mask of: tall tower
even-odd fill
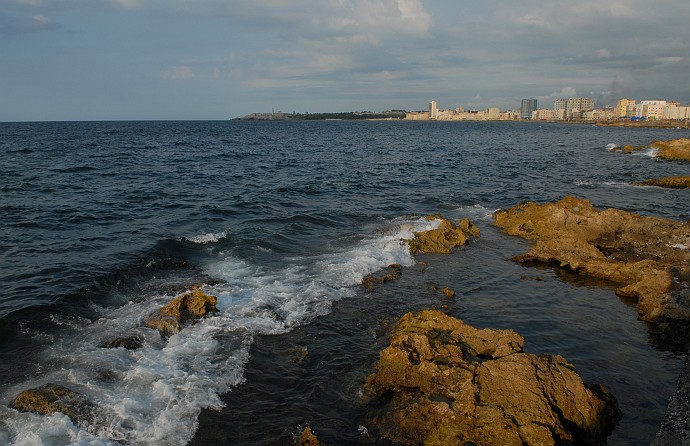
[[[532,115],[533,111],[537,110],[537,99],[532,98],[530,99],[522,99],[521,106],[521,119],[532,119]]]
[[[429,104],[429,116],[432,120],[437,118],[438,114],[438,110],[436,101],[432,100]]]

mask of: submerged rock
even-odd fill
[[[656,186],[666,188],[679,189],[690,188],[690,176],[680,176],[678,177],[667,177],[659,179],[649,179],[639,182],[634,182],[633,185],[644,186]]]
[[[206,294],[199,289],[195,290],[177,297],[168,304],[151,314],[144,323],[146,327],[157,329],[163,337],[168,337],[179,332],[186,323],[194,321],[216,311],[217,297]]]
[[[402,266],[399,264],[393,264],[388,266],[384,272],[380,274],[372,274],[368,275],[362,279],[362,283],[368,291],[372,291],[380,284],[398,279],[402,274]]]
[[[67,415],[74,423],[83,427],[87,427],[94,424],[96,417],[96,406],[83,395],[65,387],[51,383],[47,383],[39,387],[26,390],[20,393],[15,399],[10,402],[9,407],[22,412],[31,412],[46,415],[58,412]]]
[[[555,203],[539,204],[527,202],[506,210],[500,210],[494,214],[495,224],[509,234],[537,241],[530,251],[513,259],[519,262],[554,262],[584,275],[608,280],[617,283],[616,293],[621,296],[636,298],[640,318],[647,321],[661,323],[660,327],[665,327],[665,321],[690,321],[690,303],[685,295],[690,281],[690,222],[684,223],[657,217],[646,217],[616,209],[596,210],[589,201],[569,196]]]
[[[428,231],[415,232],[412,240],[403,241],[409,245],[411,254],[428,253],[436,253],[445,254],[450,253],[453,248],[466,244],[469,239],[469,235],[475,236],[479,236],[479,229],[474,226],[469,219],[461,219],[456,226],[452,221],[442,218],[439,227]],[[435,219],[438,217],[426,217],[429,219]]]
[[[136,335],[132,335],[130,336],[126,336],[111,338],[104,341],[100,346],[102,348],[118,348],[122,347],[128,350],[135,350],[141,348],[143,345],[143,340],[140,336]]]
[[[510,445],[601,444],[620,418],[620,412],[614,397],[601,385],[588,386],[584,384],[572,365],[560,356],[526,354],[522,352],[524,340],[518,333],[510,330],[477,329],[435,310],[426,310],[416,314],[408,313],[399,320],[392,334],[389,346],[382,351],[374,373],[366,379],[363,390],[372,407],[380,407],[373,421],[382,436],[392,441],[410,445]]]

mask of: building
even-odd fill
[[[664,107],[663,119],[680,120],[690,120],[690,106],[681,106],[677,103],[673,103]]]
[[[533,111],[531,120],[542,120],[551,121],[557,119],[557,111],[550,109],[538,109]]]
[[[433,100],[429,102],[429,119],[433,119],[431,120],[437,119],[438,115],[438,110],[436,101]]]
[[[554,101],[554,109],[557,113],[557,119],[577,119],[581,117],[583,112],[593,110],[595,105],[595,100],[591,98],[569,98],[567,99],[558,99]]]
[[[646,100],[641,102],[637,108],[637,117],[642,118],[646,118],[649,120],[657,120],[663,118],[663,112],[668,102],[664,100]]]
[[[537,110],[537,99],[530,98],[532,99],[522,99],[521,104],[521,119],[532,119],[532,115],[535,110]]]
[[[635,116],[636,104],[635,100],[627,99],[626,97],[622,99],[618,100],[615,109],[614,116],[617,118],[621,118]]]

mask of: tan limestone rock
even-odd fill
[[[639,182],[634,182],[633,185],[644,186],[654,186],[666,188],[677,189],[681,189],[690,188],[690,176],[680,176],[676,177],[668,177],[657,179],[649,179]]]
[[[569,196],[555,203],[539,204],[528,202],[494,214],[495,226],[502,228],[506,233],[537,241],[527,253],[514,257],[519,262],[533,261],[555,263],[584,275],[609,280],[618,284],[617,294],[638,299],[639,317],[650,322],[660,318],[690,320],[690,305],[679,297],[679,288],[687,287],[690,276],[690,222],[683,223],[656,217],[647,217],[615,209],[598,211],[588,201]]]
[[[651,147],[659,150],[657,156],[664,159],[690,161],[690,138],[681,138],[679,139],[664,141],[657,141],[652,143]]]
[[[307,426],[301,434],[299,439],[297,443],[298,446],[322,446],[317,436],[313,432],[310,426]]]
[[[438,253],[445,254],[450,253],[453,248],[466,244],[469,239],[468,234],[474,236],[479,236],[479,229],[472,225],[469,219],[461,219],[457,225],[447,219],[441,219],[439,227],[431,230],[418,232],[414,233],[414,239],[404,241],[409,245],[411,254],[428,253]],[[438,217],[426,217],[431,220]]]
[[[412,445],[461,445],[472,443],[479,445],[512,445],[535,444],[552,445],[573,442],[577,444],[597,444],[603,441],[621,416],[615,400],[602,386],[586,386],[570,364],[563,357],[522,353],[524,340],[518,333],[508,330],[477,329],[435,310],[426,310],[415,314],[409,313],[401,318],[392,334],[389,346],[381,352],[375,373],[368,377],[363,388],[365,395],[384,408],[373,420],[381,435],[392,441]]]
[[[144,324],[146,327],[157,329],[163,337],[168,337],[179,332],[185,324],[201,318],[211,313],[216,311],[217,297],[206,294],[199,289],[195,289],[172,300],[170,303],[149,315]]]
[[[42,386],[26,390],[20,393],[15,399],[10,402],[9,407],[22,412],[31,412],[46,415],[58,412],[66,415],[76,424],[87,427],[93,424],[96,416],[96,406],[83,395],[63,386],[51,383],[47,383]]]

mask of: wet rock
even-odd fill
[[[494,214],[495,224],[509,234],[537,241],[530,251],[513,259],[519,262],[542,262],[555,263],[584,275],[607,280],[617,284],[616,292],[619,296],[636,298],[640,318],[647,321],[661,323],[667,321],[690,321],[690,304],[682,291],[687,288],[690,275],[690,222],[684,223],[662,218],[642,216],[616,209],[596,210],[589,201],[569,196],[555,203],[539,204],[528,202]]]
[[[655,438],[650,445],[654,446],[685,445],[690,444],[690,353],[685,359],[685,366],[678,379],[676,390],[671,397],[659,430]]]
[[[135,350],[141,348],[143,345],[143,340],[140,336],[136,335],[129,336],[117,337],[105,340],[100,346],[102,348],[119,348],[121,347],[130,350]]]
[[[659,179],[648,179],[641,182],[634,182],[633,185],[644,186],[654,186],[666,188],[679,189],[690,188],[690,176],[680,176],[678,177],[667,177]]]
[[[58,412],[66,415],[76,424],[85,427],[94,425],[96,417],[96,406],[83,395],[65,387],[50,382],[39,387],[23,391],[16,398],[10,402],[9,407],[22,412],[31,412],[46,415]]]
[[[416,314],[409,313],[401,318],[391,336],[390,345],[382,351],[374,373],[367,378],[363,388],[364,394],[376,411],[373,421],[381,435],[391,441],[411,445],[509,445],[601,444],[621,417],[614,397],[602,385],[586,386],[572,366],[560,356],[526,354],[522,352],[524,342],[522,336],[511,330],[477,329],[435,310],[426,310]]]
[[[450,299],[455,297],[455,293],[456,294],[454,290],[448,287],[446,287],[440,288],[438,285],[434,284],[430,288],[434,291],[439,291],[448,298]]]
[[[650,144],[650,147],[657,150],[657,157],[662,159],[675,160],[690,161],[690,139],[686,138],[666,141],[656,141]],[[647,149],[643,146],[639,147],[635,146],[628,145],[621,147],[616,147],[610,150],[613,152],[618,152],[628,154]]]
[[[657,141],[652,143],[651,147],[659,150],[657,157],[672,160],[677,160],[690,161],[690,139],[686,138],[680,138],[680,139],[665,141]]]
[[[153,313],[145,320],[144,325],[150,328],[157,329],[163,337],[168,337],[177,333],[182,329],[185,324],[192,322],[216,311],[217,297],[206,294],[199,289],[195,290],[177,297],[168,304]]]
[[[428,253],[436,253],[445,254],[450,253],[453,248],[466,244],[469,239],[468,235],[479,236],[479,229],[474,226],[469,219],[461,219],[457,225],[447,219],[441,219],[440,226],[436,229],[414,233],[414,239],[403,241],[409,245],[411,254]],[[439,218],[438,217],[426,217],[431,220]]]
[[[299,446],[322,446],[317,436],[313,432],[310,426],[307,426],[301,434],[297,444]]]
[[[300,346],[289,350],[288,353],[294,363],[301,363],[308,358],[310,352],[308,346]]]
[[[381,274],[372,274],[368,275],[362,279],[362,283],[368,291],[372,291],[379,285],[386,282],[395,280],[399,278],[402,274],[402,266],[399,264],[393,264],[388,266],[386,270]]]
[[[626,154],[630,154],[638,151],[642,151],[646,148],[642,146],[637,147],[639,146],[625,145],[627,146],[619,147],[615,147],[611,149],[611,152],[617,152]]]

